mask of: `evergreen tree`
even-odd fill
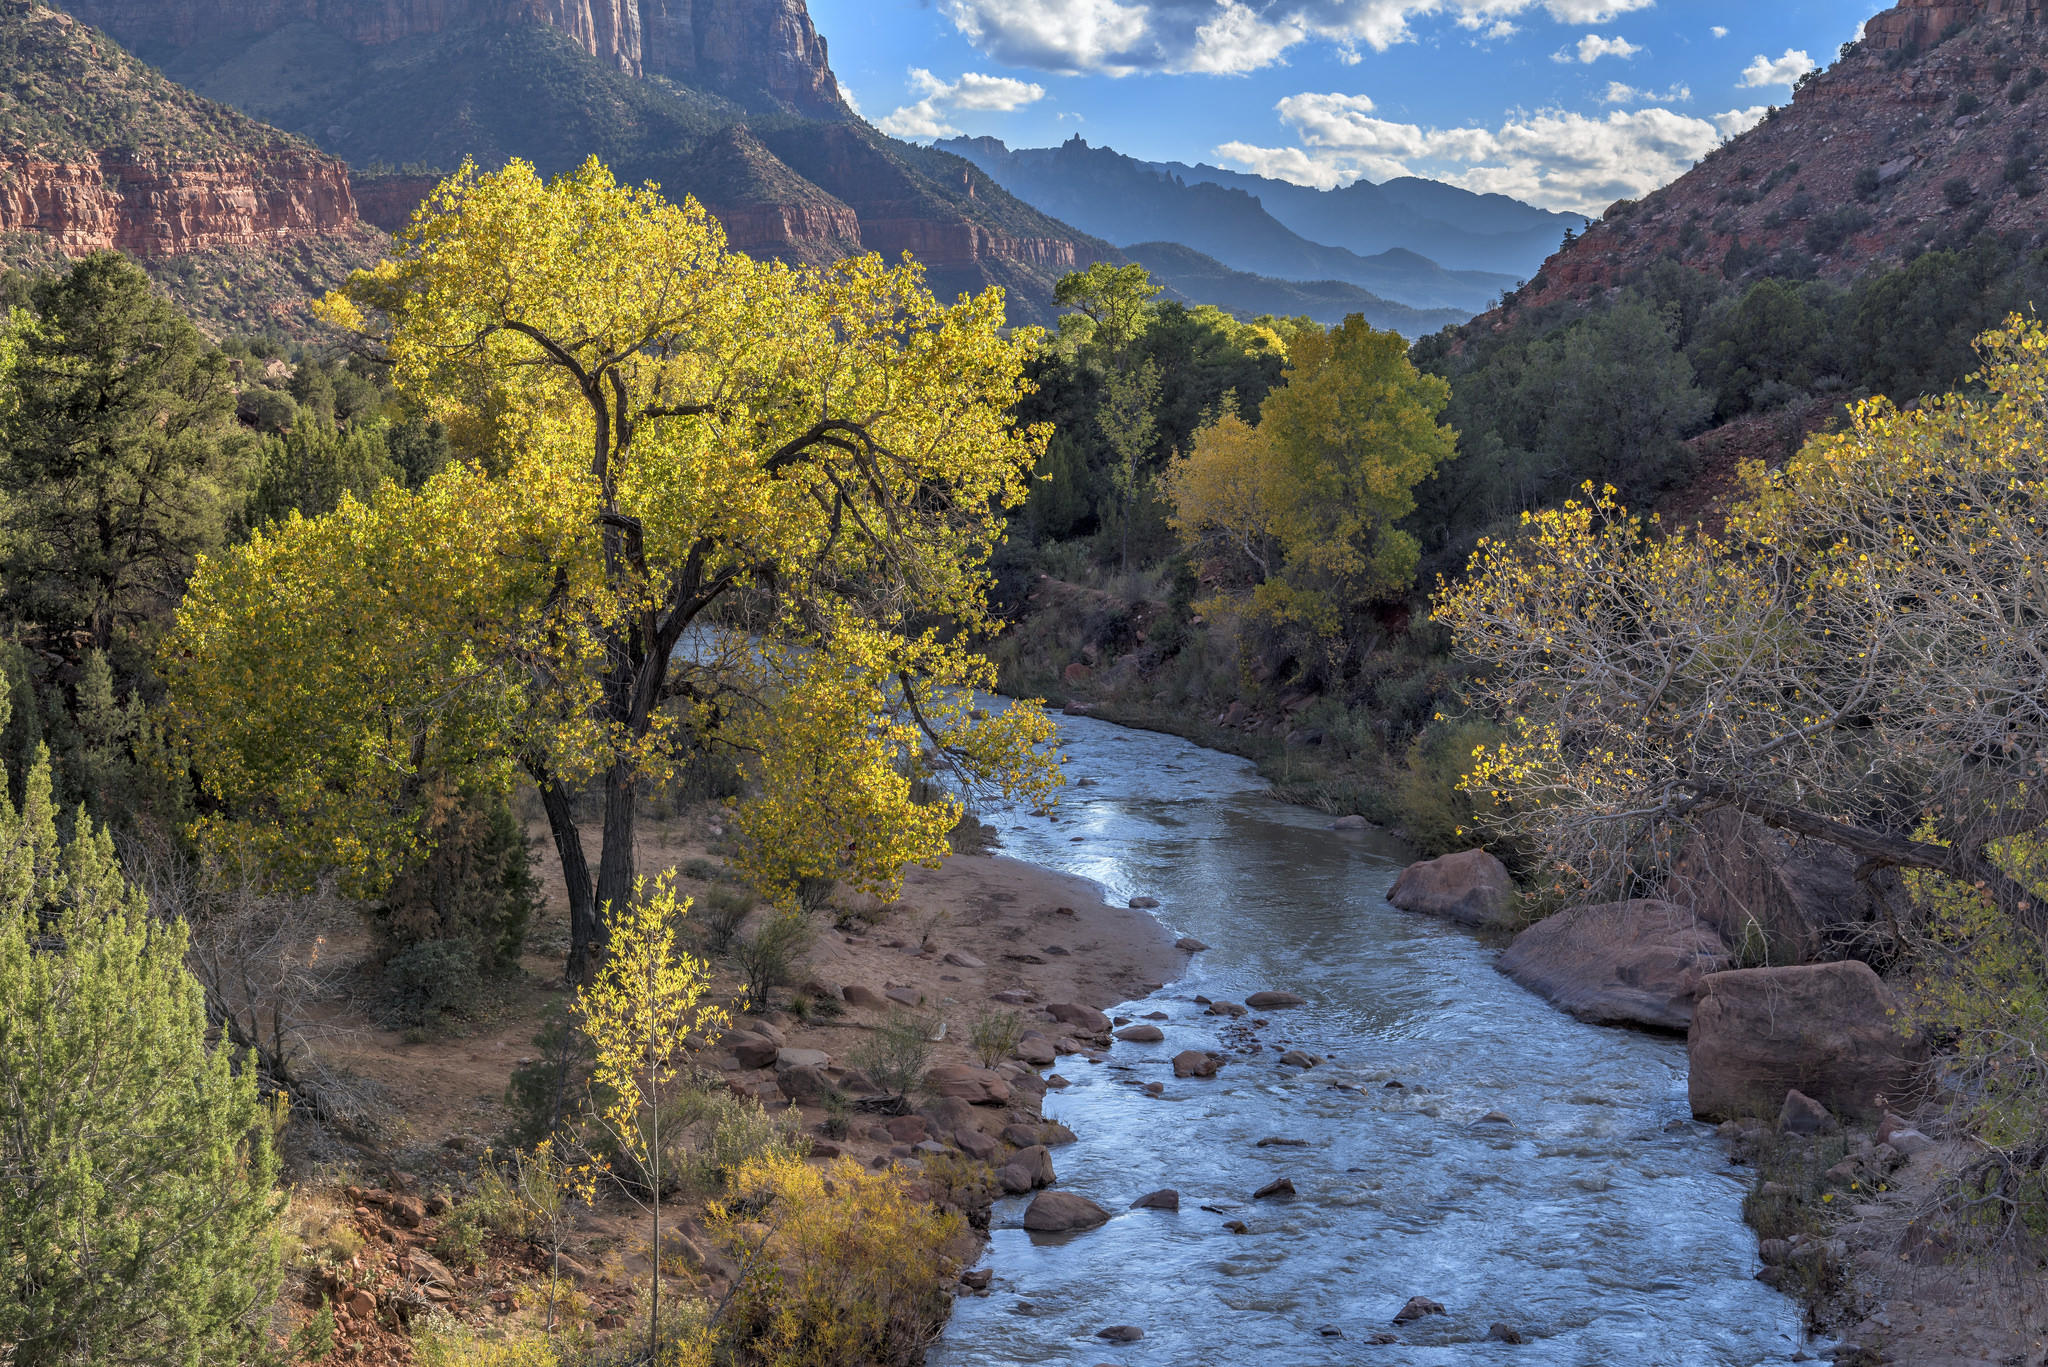
[[[276,1160],[254,1073],[221,1050],[208,1050],[203,990],[182,965],[187,937],[182,924],[151,921],[143,894],[122,875],[109,834],[80,812],[67,839],[59,836],[47,755],[40,752],[25,778],[20,808],[0,794],[0,1063],[0,1343],[14,1367],[69,1367],[73,1364],[193,1364],[237,1361],[258,1332],[254,1314],[276,1291],[278,1255],[272,1232]]]

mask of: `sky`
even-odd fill
[[[1051,146],[1076,135],[1146,160],[1202,162],[1322,187],[1415,174],[1556,209],[1596,215],[1615,199],[1636,197],[1678,176],[1720,141],[1754,124],[1770,105],[1787,103],[1799,74],[1831,62],[1882,4],[1874,0],[1745,0],[1713,4],[1660,0],[808,0],[842,87],[868,120],[895,136],[922,142],[959,133],[997,136],[1013,147]]]

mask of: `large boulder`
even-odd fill
[[[1023,1223],[1026,1230],[1043,1233],[1059,1233],[1097,1228],[1109,1220],[1109,1213],[1094,1202],[1071,1192],[1053,1190],[1040,1192],[1031,1202],[1024,1214]]]
[[[1809,963],[1864,956],[1883,940],[1880,928],[1892,919],[1884,903],[1902,894],[1897,873],[1886,870],[1859,880],[1857,857],[1827,843],[1789,838],[1731,810],[1708,814],[1674,861],[1666,885],[1666,897],[1696,914],[1731,946],[1747,946],[1774,964]]]
[[[1483,850],[1469,850],[1414,864],[1403,870],[1386,896],[1388,901],[1401,909],[1441,917],[1466,926],[1487,927],[1503,922],[1515,892],[1507,870],[1499,860]]]
[[[1704,976],[1732,966],[1723,938],[1684,909],[1666,901],[1639,899],[1569,909],[1542,920],[1518,935],[1496,964],[1500,971],[1570,1014],[1589,1023],[1634,1025],[1683,1033],[1690,1026],[1700,982]]]
[[[1813,965],[1733,970],[1704,977],[1688,1038],[1690,1102],[1695,1116],[1705,1119],[1777,1116],[1794,1088],[1839,1115],[1876,1119],[1884,1114],[1885,1104],[1914,1096],[1928,1055],[1926,1042],[1905,1032],[1899,1001],[1867,965],[1853,960]]]
[[[1052,1185],[1056,1178],[1048,1149],[1042,1145],[1034,1145],[1017,1151],[996,1172],[996,1180],[1005,1192],[1017,1194]]]
[[[934,1067],[927,1072],[924,1081],[925,1089],[935,1097],[960,1099],[971,1105],[1005,1105],[1010,1101],[1011,1089],[1008,1083],[994,1071],[965,1064],[946,1064]]]
[[[1087,1032],[1100,1034],[1110,1030],[1111,1024],[1109,1017],[1097,1009],[1074,1003],[1055,1003],[1046,1006],[1045,1010],[1056,1021],[1075,1026]]]

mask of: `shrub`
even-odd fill
[[[734,1177],[734,1200],[711,1206],[711,1226],[741,1266],[717,1331],[736,1361],[755,1367],[906,1367],[920,1361],[946,1320],[954,1268],[944,1249],[964,1228],[959,1214],[939,1213],[890,1175],[867,1172],[849,1160],[838,1160],[825,1172],[787,1156],[771,1156],[746,1164]]]
[[[685,1092],[675,1110],[676,1119],[686,1152],[680,1169],[694,1188],[711,1194],[723,1191],[733,1175],[750,1162],[780,1156],[800,1159],[807,1154],[809,1145],[802,1133],[802,1113],[792,1106],[773,1114],[756,1099],[739,1097],[725,1090],[708,1090]]]
[[[394,954],[385,964],[383,982],[391,1013],[401,1025],[431,1030],[444,1028],[451,1019],[473,1015],[483,997],[482,973],[472,945],[460,940],[430,940],[414,944]]]
[[[1961,209],[1972,203],[1975,198],[1975,189],[1966,177],[1958,176],[1946,180],[1942,187],[1943,200],[1952,209]]]
[[[516,968],[529,922],[538,906],[538,889],[531,870],[532,847],[509,802],[502,795],[477,791],[454,791],[443,788],[428,796],[421,822],[422,837],[432,850],[425,860],[397,876],[371,914],[388,953],[400,953],[416,945],[454,942],[468,947],[478,975],[500,975]]]
[[[1982,109],[1982,100],[1974,91],[1964,91],[1957,95],[1954,102],[1954,113],[1959,117],[1973,115]]]
[[[465,1330],[449,1335],[427,1333],[414,1340],[415,1358],[426,1367],[558,1367],[561,1361],[549,1339],[542,1335],[529,1335],[506,1339],[485,1339]]]
[[[532,1061],[515,1068],[508,1082],[504,1101],[516,1114],[511,1133],[520,1144],[531,1145],[557,1135],[576,1115],[581,1087],[595,1058],[589,1041],[559,1001],[550,1006],[541,1030],[531,1038],[539,1051]]]
[[[970,1044],[985,1067],[991,1068],[1011,1055],[1022,1037],[1023,1021],[1019,1013],[984,1008],[977,1016],[970,1029]]]
[[[744,921],[754,908],[755,900],[750,894],[735,888],[721,886],[711,888],[700,901],[698,922],[701,926],[705,952],[714,955],[723,955],[730,949]]]
[[[1856,175],[1853,189],[1858,199],[1868,201],[1876,198],[1882,184],[1878,167],[1868,165],[1861,168]]]
[[[865,1074],[890,1097],[902,1101],[921,1083],[932,1057],[935,1022],[928,1016],[893,1010],[887,1019],[849,1054],[849,1062]]]
[[[809,922],[800,914],[780,913],[771,918],[752,935],[738,940],[732,950],[733,961],[743,976],[746,996],[750,1006],[757,1008],[767,1005],[772,991],[789,983],[802,953],[808,946],[812,934]]]

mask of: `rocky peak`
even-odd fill
[[[1581,235],[1552,256],[1532,280],[1484,322],[1500,326],[1513,309],[1592,299],[1665,260],[1732,280],[1766,276],[1847,280],[1896,265],[1923,250],[1964,246],[1986,232],[2041,246],[2048,184],[2048,0],[1979,0],[1966,4],[1911,0],[1870,20],[1863,40],[1800,86],[1792,103],[1716,149],[1683,176],[1639,201],[1619,201]]]
[[[823,41],[812,23],[803,0],[66,0],[66,7],[87,22],[144,51],[255,36],[300,23],[315,23],[362,44],[385,45],[478,23],[543,25],[560,31],[586,51],[637,76],[656,75],[729,93],[764,93],[800,112],[831,117],[845,113]]]

